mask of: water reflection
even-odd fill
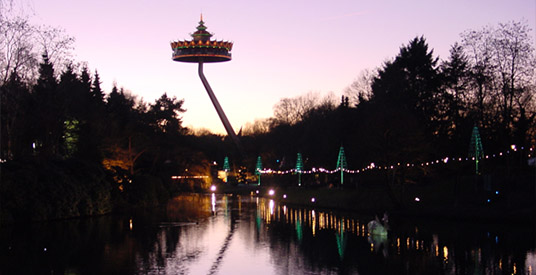
[[[303,274],[535,274],[536,256],[534,229],[530,227],[478,225],[447,223],[438,224],[403,221],[394,222],[387,236],[368,235],[366,225],[371,218],[333,211],[301,208],[280,204],[273,200],[247,196],[243,197],[212,194],[181,196],[174,199],[160,211],[137,213],[124,217],[114,216],[0,228],[0,274],[66,274]]]

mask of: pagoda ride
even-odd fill
[[[242,149],[238,138],[227,118],[212,89],[203,73],[203,64],[208,63],[223,62],[230,61],[232,57],[231,52],[233,43],[228,41],[221,41],[211,40],[212,34],[208,32],[201,15],[200,21],[196,31],[192,35],[192,40],[182,40],[171,42],[171,47],[173,51],[172,60],[180,62],[197,63],[199,64],[198,71],[199,76],[228,134],[231,138],[239,150],[242,154]]]

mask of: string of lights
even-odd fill
[[[268,168],[257,170],[262,174],[276,174],[281,175],[294,173],[303,174],[314,174],[321,173],[332,174],[342,171],[346,173],[355,174],[362,173],[371,170],[389,170],[402,167],[424,167],[442,164],[446,164],[450,162],[456,162],[475,161],[477,157],[443,157],[445,158],[437,159],[432,161],[415,163],[398,163],[390,165],[378,165],[372,162],[367,166],[360,169],[354,170],[338,167],[336,169],[332,170],[324,168],[316,168],[314,167],[309,170],[298,169],[280,170],[276,170]],[[525,147],[517,148],[512,144],[511,149],[493,154],[483,155],[477,159],[481,160],[497,158],[507,156],[514,152],[525,151]],[[535,149],[531,147],[527,151],[527,157],[530,158],[535,157],[534,153]]]

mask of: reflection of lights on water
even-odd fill
[[[132,218],[130,219],[129,220],[129,228],[132,232],[133,226],[133,222]]]
[[[316,220],[315,211],[313,210],[311,211],[312,219],[312,233],[314,237],[316,234]]]
[[[533,272],[536,268],[536,252],[534,251],[528,251],[526,255],[525,262],[525,271],[526,269],[528,274],[533,274]]]
[[[212,209],[211,209],[214,214],[216,211],[216,197],[214,193],[212,193],[211,200]]]
[[[343,241],[349,241],[354,236],[366,236],[366,224],[355,218],[338,213],[331,212],[320,209],[305,209],[286,206],[283,202],[276,204],[275,200],[259,197],[257,210],[259,223],[269,224],[280,223],[285,223],[295,229],[294,233],[299,242],[306,242],[302,237],[308,236],[315,239],[330,234],[337,243],[340,250],[339,257],[344,252]],[[420,229],[416,227],[410,231],[410,235],[395,236],[386,243],[375,243],[369,244],[372,252],[382,251],[386,245],[392,255],[404,255],[402,251],[412,251],[416,253],[425,253],[430,256],[434,256],[447,268],[454,268],[453,263],[458,253],[449,255],[449,249],[446,243],[441,243],[438,236],[434,235],[429,239],[418,238]],[[519,274],[535,274],[536,268],[536,251],[526,253],[525,263],[523,259],[515,262],[506,258],[495,260],[491,262],[495,269],[505,271],[509,274],[517,274],[519,264]],[[486,261],[485,249],[471,249],[469,256],[477,265],[483,265]],[[494,242],[496,236],[490,233],[489,241]]]

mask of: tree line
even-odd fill
[[[330,97],[323,98],[311,93],[293,98],[282,98],[274,107],[274,117],[256,121],[245,129],[250,148],[258,153],[271,168],[292,169],[298,151],[307,158],[309,167],[324,167],[334,169],[338,149],[342,144],[347,152],[349,165],[356,168],[365,167],[372,162],[383,165],[390,165],[398,163],[424,162],[447,156],[468,157],[472,128],[478,126],[485,152],[492,154],[510,148],[513,144],[518,148],[528,148],[536,144],[535,55],[529,27],[522,22],[507,22],[498,26],[466,31],[461,34],[461,41],[453,44],[446,60],[439,60],[423,36],[416,37],[401,47],[399,53],[376,70],[364,70],[345,91],[339,102]]]

